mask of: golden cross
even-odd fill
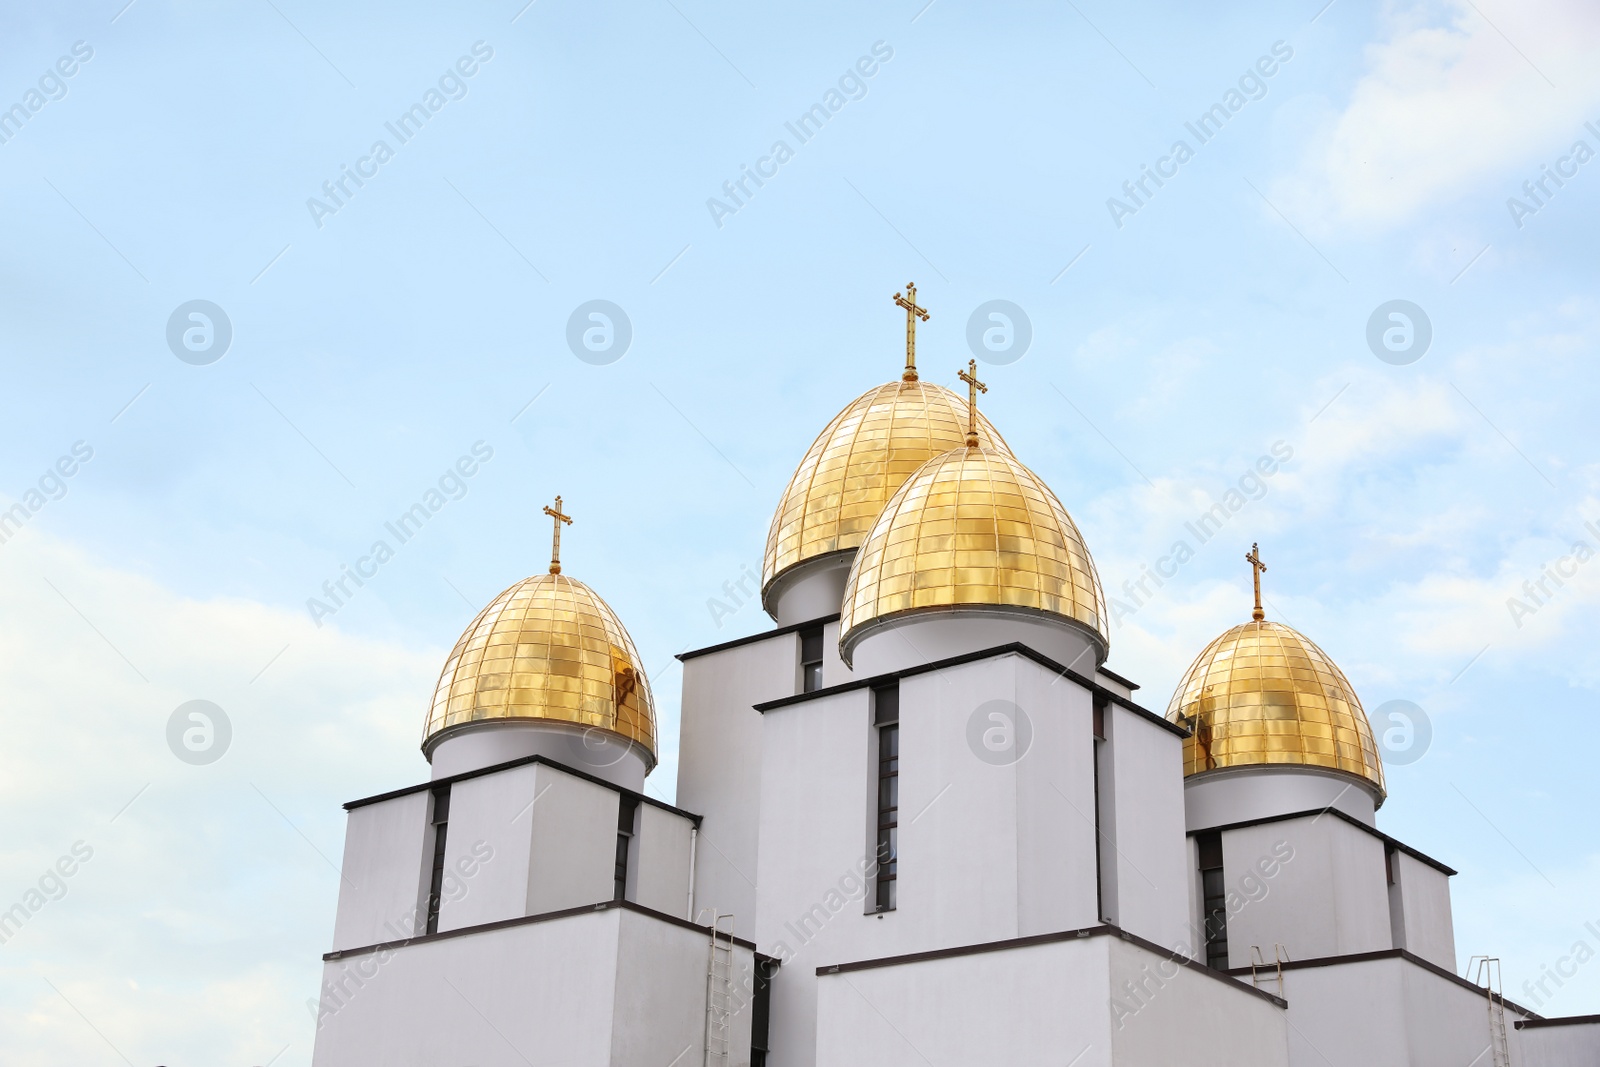
[[[926,322],[930,317],[929,311],[916,305],[916,286],[908,282],[906,286],[906,296],[896,293],[894,297],[895,304],[907,310],[906,366],[902,377],[904,381],[910,382],[918,380],[915,364],[915,340],[916,322],[919,317]]]
[[[1261,596],[1261,573],[1265,572],[1268,567],[1260,560],[1258,543],[1253,543],[1252,552],[1245,557],[1252,567],[1252,573],[1254,584],[1255,603],[1252,617],[1256,621],[1262,621],[1264,617]]]
[[[977,447],[978,443],[976,418],[977,410],[977,392],[987,392],[987,386],[976,378],[976,360],[969,360],[969,370],[959,372],[959,378],[969,384],[969,424],[966,441],[967,448]]]
[[[573,521],[572,517],[562,512],[562,497],[558,495],[555,499],[555,507],[545,506],[542,511],[553,518],[554,534],[553,539],[552,558],[549,573],[554,574],[562,573],[559,558],[561,527],[562,522],[570,525]]]

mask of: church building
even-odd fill
[[[1262,612],[1260,552],[1250,550],[1256,608],[1200,651],[1162,712],[1143,706],[1135,683],[1110,670],[1107,601],[1088,546],[1064,505],[979,411],[978,365],[969,361],[957,392],[919,377],[915,326],[930,317],[907,285],[905,371],[849,402],[808,448],[776,507],[765,550],[761,600],[776,625],[757,635],[684,653],[676,807],[643,793],[659,744],[651,685],[626,627],[598,593],[561,570],[562,499],[545,509],[556,531],[550,569],[505,589],[468,626],[445,661],[422,732],[430,780],[350,802],[338,906],[318,1009],[315,1066],[907,1067],[1030,1064],[1078,1067],[1594,1067],[1600,1063],[1600,1016],[1547,1019],[1501,995],[1497,959],[1457,957],[1447,865],[1379,829],[1386,788],[1380,753],[1357,692],[1315,642]]]

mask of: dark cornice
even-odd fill
[[[368,954],[524,925],[528,925],[615,909],[628,910],[660,921],[706,934],[710,934],[710,928],[693,923],[688,920],[647,908],[634,902],[611,900],[589,905],[486,923],[398,940],[329,952],[322,957],[325,963]],[[753,942],[733,936],[732,943],[754,951],[756,947]]]
[[[828,624],[840,620],[840,614],[834,614],[781,627],[714,645],[677,654],[675,658],[682,662],[699,657],[759,642],[768,639]]]
[[[698,828],[702,820],[702,816],[676,807],[642,793],[621,786],[541,755],[531,755],[498,764],[347,802],[342,806],[348,811],[364,806],[431,789],[441,786],[530,764],[543,764],[655,807],[692,820]]]
[[[1187,835],[1192,837],[1200,833],[1221,832],[1284,821],[1330,814],[1381,840],[1400,851],[1450,876],[1458,875],[1458,871],[1338,809],[1331,807],[1320,809],[1311,809],[1215,826],[1198,828],[1187,831]]]
[[[1188,730],[1148,710],[1088,677],[1063,665],[1020,642],[1006,644],[877,675],[754,705],[755,711],[764,712],[860,689],[880,686],[924,673],[1013,654],[1021,656],[1076,683],[1083,688],[1147,719],[1180,737],[1189,737]]]
[[[1233,988],[1271,1002],[1282,1008],[1288,1008],[1287,1000],[1239,981],[1229,972],[1219,971],[1112,925],[1104,925],[907,954],[830,965],[815,968],[818,976],[881,968],[925,961],[988,953],[1094,937],[1114,936],[1208,976]]]
[[[1535,1018],[1516,1021],[1514,1025],[1517,1030],[1533,1028],[1555,1027],[1571,1025],[1600,1025],[1600,1015],[1577,1016],[1546,1018]]]

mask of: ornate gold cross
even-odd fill
[[[553,538],[552,558],[549,571],[552,575],[561,573],[559,558],[561,527],[562,522],[570,525],[573,521],[572,517],[562,512],[562,497],[558,495],[555,499],[555,507],[545,506],[542,511],[553,518],[554,533]]]
[[[915,364],[915,340],[916,322],[919,317],[926,322],[930,317],[929,311],[916,305],[916,288],[914,283],[907,283],[905,297],[897,292],[894,297],[895,304],[907,310],[906,366],[902,377],[904,381],[910,382],[918,380]]]
[[[1253,543],[1252,552],[1245,557],[1252,567],[1255,601],[1252,619],[1259,622],[1264,619],[1261,596],[1261,575],[1268,567],[1260,560],[1258,543]]]
[[[987,386],[976,378],[976,360],[969,360],[969,370],[959,372],[959,378],[969,384],[969,424],[966,442],[967,447],[977,447],[978,442],[976,416],[977,412],[977,392],[987,392]]]

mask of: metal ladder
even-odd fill
[[[1278,998],[1283,999],[1283,964],[1291,961],[1288,952],[1280,943],[1274,943],[1276,975],[1269,975],[1267,980],[1276,982]],[[1255,988],[1260,988],[1261,983],[1258,973],[1258,967],[1263,969],[1268,966],[1263,957],[1260,947],[1252,945],[1251,949],[1252,953],[1251,970],[1252,983]]]
[[[1474,983],[1484,987],[1486,995],[1491,1058],[1490,1067],[1510,1067],[1511,1063],[1506,1026],[1500,963],[1499,957],[1473,956],[1469,962],[1469,968],[1475,967]]]
[[[708,909],[711,921],[706,984],[706,1010],[704,1032],[704,1067],[728,1067],[733,1061],[732,1052],[735,966],[733,952],[734,916]],[[720,928],[725,921],[728,927],[725,931]]]

